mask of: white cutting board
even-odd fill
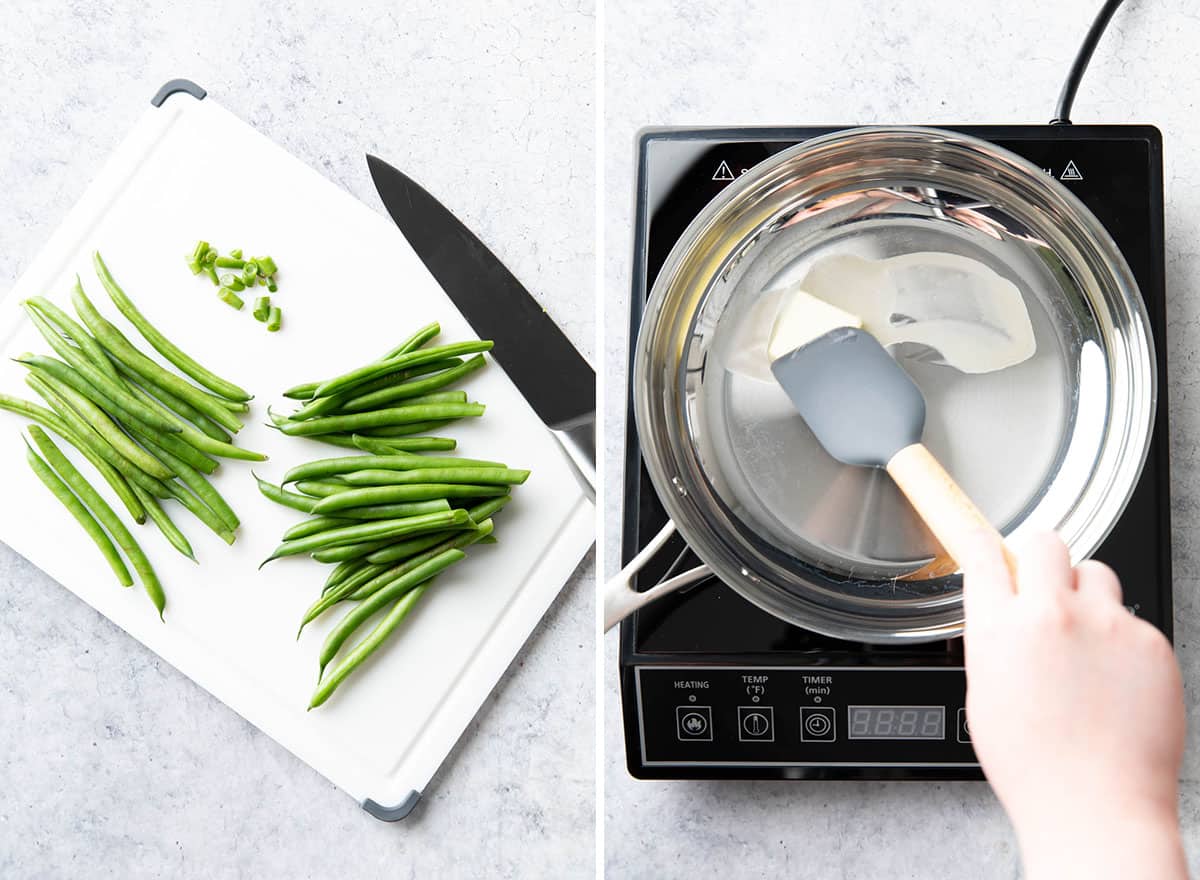
[[[0,306],[0,391],[37,399],[10,358],[24,351],[50,353],[18,305],[23,298],[40,293],[67,307],[73,277],[78,272],[92,300],[150,355],[156,355],[114,309],[91,270],[90,251],[99,248],[114,275],[151,321],[202,363],[257,395],[238,444],[270,455],[266,464],[223,461],[214,482],[244,521],[235,546],[228,547],[173,502],[168,509],[194,545],[200,566],[181,557],[150,524],[133,530],[166,585],[166,623],[161,623],[140,586],[122,590],[94,546],[25,465],[21,418],[0,411],[0,473],[7,503],[0,504],[1,539],[374,812],[393,819],[407,812],[592,543],[594,510],[560,447],[495,361],[461,385],[489,408],[481,419],[462,421],[436,432],[459,440],[457,453],[534,470],[496,521],[497,544],[471,548],[467,559],[438,579],[399,631],[320,708],[305,712],[316,681],[318,647],[339,614],[326,615],[296,640],[297,622],[319,591],[330,568],[305,558],[280,560],[257,570],[287,527],[303,517],[259,496],[250,469],[275,482],[292,464],[351,452],[281,434],[265,426],[267,405],[291,407],[279,392],[294,384],[333,375],[377,357],[421,325],[438,319],[446,342],[477,338],[391,222],[342,191],[212,101],[180,93],[146,113]],[[276,258],[284,329],[278,334],[218,301],[212,283],[187,271],[183,257],[201,237],[224,252],[236,247]],[[77,454],[72,456],[116,509],[125,513],[99,476]]]

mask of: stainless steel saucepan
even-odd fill
[[[952,253],[980,263],[1018,287],[1032,325],[1037,351],[1024,362],[992,373],[965,373],[943,364],[928,347],[906,342],[892,349],[929,401],[925,443],[1005,535],[1033,527],[1057,529],[1077,561],[1093,553],[1114,526],[1135,487],[1148,449],[1156,399],[1156,371],[1148,320],[1135,280],[1114,242],[1090,211],[1062,185],[1022,158],[987,142],[952,132],[923,128],[860,128],[809,140],[750,169],[696,217],[670,254],[652,290],[635,344],[632,386],[637,430],[647,469],[673,523],[606,587],[606,622],[609,626],[650,600],[713,573],[753,603],[786,621],[829,636],[868,642],[920,641],[952,637],[963,630],[961,578],[884,472],[843,466],[824,453],[778,387],[734,368],[739,330],[758,304],[804,277],[813,265],[829,256],[848,255],[877,260],[918,252]],[[705,565],[646,592],[632,590],[633,575],[676,527]]]

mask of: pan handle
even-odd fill
[[[654,538],[614,577],[606,583],[604,591],[604,628],[605,632],[638,609],[674,591],[710,576],[712,570],[706,565],[701,565],[665,580],[646,591],[638,592],[633,587],[633,579],[649,560],[654,557],[676,530],[674,522],[669,520]]]

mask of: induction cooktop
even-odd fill
[[[628,769],[638,778],[982,779],[965,715],[965,680],[961,639],[916,645],[877,645],[845,642],[812,633],[772,617],[712,576],[636,612],[620,626],[620,676]],[[1151,126],[1033,125],[1029,126],[953,126],[955,130],[988,140],[1028,159],[1073,191],[1109,230],[1136,276],[1152,325],[1159,378],[1157,411],[1149,453],[1140,481],[1122,517],[1094,556],[1111,565],[1122,579],[1128,609],[1172,636],[1161,134]],[[805,140],[841,127],[800,128],[648,129],[639,136],[630,341],[636,338],[646,298],[668,253],[692,219],[728,184],[764,159]],[[627,563],[668,521],[641,459],[631,407],[627,419],[622,557]],[[677,534],[638,575],[637,589],[647,589],[671,574],[700,563]]]

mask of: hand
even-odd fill
[[[1169,642],[1156,628],[1130,614],[1122,604],[1121,586],[1114,572],[1100,562],[1086,561],[1071,569],[1067,549],[1055,534],[1033,535],[1017,553],[1017,582],[1015,586],[997,542],[981,533],[971,554],[963,554],[968,718],[975,750],[987,776],[1014,824],[1026,863],[1027,877],[1127,877],[1186,878],[1177,820],[1178,776],[1185,741],[1182,680]]]

